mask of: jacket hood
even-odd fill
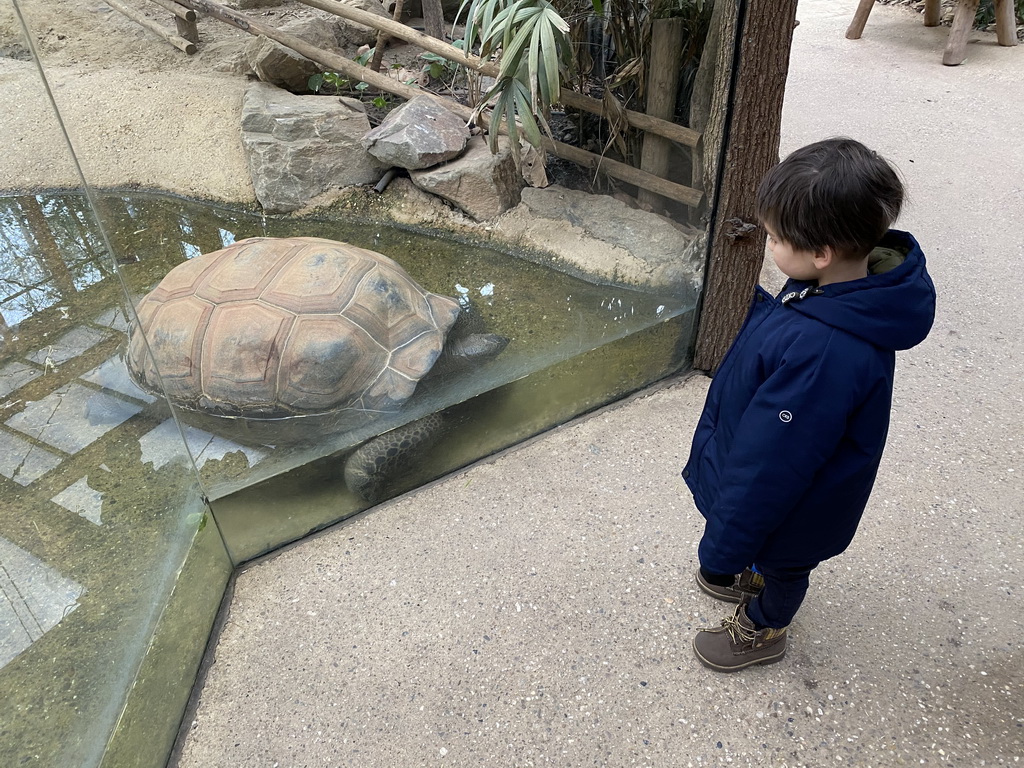
[[[907,232],[890,230],[869,257],[869,275],[861,279],[818,287],[813,283],[790,280],[782,292],[780,300],[789,307],[826,324],[861,338],[878,347],[895,350],[909,349],[924,340],[931,328],[935,312],[935,289],[926,269],[925,257],[915,238]]]

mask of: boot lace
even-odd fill
[[[752,627],[746,626],[739,620],[739,612],[722,620],[722,625],[728,632],[734,644],[748,643],[752,645],[756,636],[756,632]]]

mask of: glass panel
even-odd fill
[[[115,252],[132,254],[120,267],[132,295],[141,296],[176,265],[249,237],[317,237],[347,243],[395,258],[422,288],[450,298],[487,333],[501,336],[508,344],[495,358],[462,363],[441,358],[408,400],[392,412],[368,413],[337,409],[269,419],[222,417],[182,408],[187,439],[236,563],[293,539],[391,495],[513,443],[570,416],[624,394],[685,365],[694,290],[649,291],[592,282],[492,247],[348,215],[343,219],[268,218],[175,198],[137,194],[102,196],[101,205]],[[312,513],[306,501],[297,504],[302,514],[265,515],[225,499],[253,484],[260,484],[303,467],[323,475],[316,493],[333,496],[330,514]],[[345,481],[345,460],[355,446],[405,424],[423,433],[423,441],[380,486],[350,488]],[[588,391],[573,408],[563,402],[581,388],[570,379],[560,385],[552,368],[651,327],[660,328],[659,343],[672,354],[649,354],[659,364],[630,382],[620,367],[635,356],[641,339],[609,349],[603,366],[587,371]],[[243,327],[253,327],[253,309],[267,313],[276,330],[281,318],[296,325],[305,314],[318,321],[320,313],[262,299],[244,308]],[[174,431],[172,421],[140,438],[144,460],[159,461],[159,451],[150,445]],[[473,445],[451,428],[468,419],[489,437],[473,449],[456,449],[456,444]],[[117,386],[141,394],[118,361],[98,374],[118,379]],[[505,413],[498,405],[516,391],[533,395]],[[368,335],[364,329],[342,326],[337,333],[341,348],[354,334]],[[479,417],[458,415],[474,409],[503,420],[485,428]],[[291,374],[278,358],[274,374],[282,379]],[[439,453],[459,461],[430,461],[436,445]],[[263,359],[251,374],[263,376],[267,365]],[[539,379],[566,390],[538,388]],[[207,338],[225,329],[208,324]],[[612,349],[620,350],[625,360],[609,357]],[[288,487],[306,475],[281,481]],[[542,416],[556,403],[561,404],[547,417]],[[265,523],[255,527],[252,520],[264,517]],[[221,372],[236,376],[236,367]],[[350,399],[364,392],[343,393]],[[320,364],[335,365],[327,356]]]
[[[184,92],[177,109],[155,110],[147,93],[175,87],[171,72],[238,71],[241,33],[205,17],[200,24],[200,55],[190,58],[110,8],[29,0],[49,72],[59,71],[55,107],[78,118],[67,126],[89,179],[105,188],[101,194],[86,190],[11,0],[0,0],[0,103],[9,117],[1,146],[11,177],[0,181],[0,479],[5,502],[0,514],[0,685],[6,706],[0,716],[0,764],[87,765],[163,761],[231,563],[243,562],[688,367],[726,107],[732,51],[728,2],[623,3],[574,30],[575,44],[592,46],[586,89],[597,96],[614,80],[613,97],[629,110],[647,111],[637,73],[659,69],[640,36],[648,15],[682,18],[676,106],[665,118],[702,134],[701,142],[671,141],[657,174],[705,194],[699,205],[660,197],[622,180],[596,183],[592,172],[550,156],[548,178],[607,206],[610,194],[629,200],[614,217],[584,216],[569,203],[553,214],[557,190],[525,193],[516,237],[503,227],[447,230],[391,215],[415,189],[398,181],[381,198],[359,193],[312,216],[265,216],[246,208],[137,191],[138,182],[229,200],[238,183],[205,183],[248,172],[234,155],[176,158],[190,171],[165,184],[140,169],[168,152],[160,140],[183,126],[232,120],[227,96],[215,115],[192,109]],[[616,134],[591,115],[566,110],[551,117],[559,139],[634,165],[658,141],[637,131]],[[655,224],[680,234],[665,251],[635,265],[644,275],[667,269],[675,279],[628,281],[615,260],[636,241],[653,240]],[[309,251],[285,242],[257,254],[231,247],[250,238],[325,238],[382,254],[403,269],[346,247]],[[612,252],[610,268],[597,265],[597,251]]]
[[[571,203],[558,215],[544,209],[551,197],[526,205],[526,229],[548,216],[552,243],[535,234],[517,246],[478,227],[472,235],[395,223],[384,206],[350,200],[307,217],[262,215],[231,206],[150,193],[109,190],[94,198],[126,289],[142,315],[135,342],[124,344],[125,318],[102,339],[95,327],[62,336],[8,373],[13,382],[85,347],[108,352],[82,379],[108,397],[73,387],[54,396],[76,413],[104,411],[105,422],[49,431],[49,446],[68,452],[115,420],[149,427],[135,435],[141,464],[158,469],[179,449],[177,426],[161,394],[166,386],[233,561],[242,562],[687,367],[710,205],[686,205],[621,182],[616,189],[603,182],[595,192],[615,193],[662,215],[656,223],[679,233],[670,250],[638,269],[674,272],[675,280],[621,280],[620,264],[600,268],[586,251],[596,244],[624,254],[634,241],[654,236],[637,222],[653,214],[622,205],[617,219],[581,221]],[[714,62],[731,58],[705,42],[721,4],[684,2],[665,8],[681,22],[679,97],[669,120],[711,133],[713,96],[720,87]],[[31,212],[68,256],[65,281],[99,279],[74,252],[105,247],[80,231],[91,205],[78,194],[10,197],[22,220]],[[554,116],[553,125],[574,126],[576,143],[637,163],[660,138],[633,130],[619,140],[595,117],[568,111]],[[693,147],[671,141],[661,173],[675,184],[703,190],[716,176],[717,140]],[[82,164],[108,179],[112,146],[122,167],[144,167],[154,147],[147,137],[105,145],[72,123],[69,133],[90,148]],[[619,65],[609,46],[638,46],[615,30],[616,19],[591,19],[590,44],[597,47],[591,81],[599,83]],[[372,251],[395,261],[404,273],[345,248],[299,252],[294,243],[243,251],[238,242],[251,238],[321,237]],[[156,71],[176,56],[189,68],[203,57],[188,58],[119,15],[110,19],[145,38]],[[57,300],[27,272],[10,309]],[[550,180],[578,188],[590,186],[588,173],[551,156]],[[18,413],[23,432],[47,417],[48,402]],[[613,94],[629,109],[645,110],[629,80]],[[45,471],[47,455],[38,453],[18,465],[24,475]],[[587,239],[559,244],[555,235],[566,228],[585,232]],[[217,38],[226,28],[209,18],[199,28],[213,27]],[[152,116],[170,126],[178,116]]]
[[[0,182],[0,515],[0,765],[95,766],[138,716],[141,695],[150,695],[146,754],[158,766],[168,751],[231,566],[215,526],[208,523],[198,476],[179,431],[156,395],[141,391],[127,378],[121,358],[132,311],[117,265],[128,257],[108,246],[31,49],[20,25],[20,8],[0,1],[0,31],[13,37],[0,38],[0,89],[5,115],[2,167],[12,172]],[[152,670],[162,652],[176,674],[172,684],[158,684]],[[65,190],[58,194],[14,190],[40,176]],[[202,580],[178,589],[179,577],[187,562],[189,575],[202,563]],[[27,135],[43,142],[46,156],[24,151]],[[167,608],[175,590],[189,594],[188,607]]]

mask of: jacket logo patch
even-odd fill
[[[779,413],[779,417],[782,422],[787,423],[792,422],[793,416],[791,412],[787,410],[784,410]]]

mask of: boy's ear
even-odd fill
[[[815,252],[814,253],[813,258],[815,267],[820,270],[828,267],[835,261],[836,257],[835,250],[830,246],[824,246],[823,248]]]

